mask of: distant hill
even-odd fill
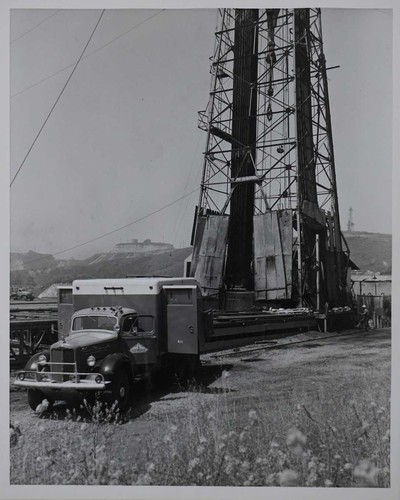
[[[191,247],[182,249],[174,249],[167,253],[134,256],[130,254],[117,253],[97,254],[85,260],[59,261],[47,261],[47,267],[33,270],[26,265],[25,269],[11,271],[11,284],[29,285],[37,295],[54,283],[69,283],[76,279],[105,278],[122,278],[128,275],[137,276],[183,276],[184,261],[191,252]]]
[[[130,253],[107,253],[97,254],[85,260],[57,260],[53,256],[29,252],[25,254],[11,254],[11,261],[11,285],[28,285],[33,288],[36,295],[54,283],[68,283],[76,279],[105,278],[120,278],[128,275],[137,276],[183,276],[184,260],[191,254],[191,247],[182,249],[172,249],[168,252],[144,255],[134,255]],[[392,236],[388,234],[383,234],[363,232],[352,232],[343,234],[349,246],[352,261],[359,267],[362,272],[370,271],[383,274],[390,274],[392,267]]]
[[[10,264],[11,270],[28,270],[42,269],[52,267],[57,264],[58,261],[50,254],[43,254],[32,251],[25,253],[18,253],[12,252],[10,255]]]
[[[370,271],[383,274],[391,274],[392,268],[392,234],[386,234],[363,232],[345,232],[344,236],[349,246],[352,261],[359,267],[362,272]]]

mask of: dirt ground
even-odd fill
[[[202,357],[202,367],[197,387],[193,390],[185,389],[173,384],[163,389],[152,387],[147,383],[143,383],[135,388],[134,400],[127,423],[116,427],[112,438],[111,449],[121,458],[134,460],[136,447],[131,445],[151,438],[155,427],[166,429],[171,418],[187,411],[189,399],[210,401],[223,395],[225,404],[235,408],[236,416],[245,415],[256,405],[258,411],[268,411],[269,407],[289,398],[295,399],[297,393],[303,402],[305,396],[312,399],[319,398],[319,394],[336,394],[340,391],[350,392],[352,375],[365,378],[367,384],[376,385],[390,378],[391,329],[383,329],[366,332],[357,331],[339,335],[331,334],[322,339],[317,333],[282,339],[272,348],[244,353],[239,352],[232,356],[210,355]],[[23,434],[29,435],[30,427],[36,427],[39,419],[28,407],[25,390],[13,387],[11,382],[10,399],[10,421],[18,424]],[[66,408],[61,403],[57,408],[58,421],[42,418],[42,422],[61,431],[66,415]],[[390,388],[386,386],[387,402],[389,406]],[[81,423],[76,422],[77,432]]]

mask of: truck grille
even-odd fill
[[[74,351],[72,349],[64,348],[55,348],[51,350],[51,372],[61,372],[66,374],[75,373],[75,365],[65,365],[64,363],[75,363],[74,355]],[[56,373],[51,377],[58,382],[63,382],[69,380],[69,375],[65,375]]]

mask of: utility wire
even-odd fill
[[[201,136],[199,135],[195,148],[193,158],[189,169],[187,178],[183,193],[185,193],[191,180],[193,172],[200,170],[197,167],[196,162],[198,149],[200,144]],[[187,212],[189,200],[187,198],[186,203],[184,210],[180,210],[179,215],[176,219],[173,234],[173,238],[171,243],[175,241],[177,237],[178,233],[178,229],[184,216]]]
[[[86,50],[86,49],[90,42],[104,14],[105,9],[103,9],[99,18],[85,46],[71,73],[68,78],[56,100],[46,118],[24,158],[21,164],[13,178],[10,184],[10,188],[11,187],[18,175],[35,144],[46,124],[62,95],[73,75]]]
[[[163,9],[141,21],[125,32],[109,41],[92,52],[89,53],[81,59],[84,60],[98,52],[114,42],[118,40],[126,35],[135,29],[149,21],[164,11],[166,9]],[[11,95],[11,99],[40,84],[51,78],[56,75],[61,73],[75,64],[76,63],[72,63],[55,72],[25,88],[20,91],[16,92],[15,94]]]
[[[30,29],[16,38],[12,40],[11,40],[10,44],[11,44],[22,38],[31,32],[38,27],[46,22],[60,12],[60,10],[58,10],[45,19],[41,21],[41,22],[34,26]]]
[[[76,249],[86,245],[93,242],[97,241],[108,236],[140,222],[164,210],[177,203],[183,199],[189,196],[201,188],[196,188],[190,192],[150,213],[123,226],[117,228],[87,241],[74,246],[52,254],[52,256],[56,256]],[[46,256],[24,263],[29,264],[37,262],[49,258]]]

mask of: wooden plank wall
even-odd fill
[[[254,216],[254,273],[256,297],[259,300],[267,300],[290,299],[292,291],[292,257],[293,237],[292,214],[291,210],[280,210]]]
[[[204,229],[206,222],[206,216],[198,215],[197,216],[196,226],[193,245],[192,260],[190,270],[190,277],[194,277],[195,275],[198,263],[201,244],[203,237]]]
[[[208,215],[205,225],[195,273],[195,279],[199,282],[203,292],[203,295],[208,296],[218,293],[222,283],[222,278],[225,260],[229,217],[220,215]]]

